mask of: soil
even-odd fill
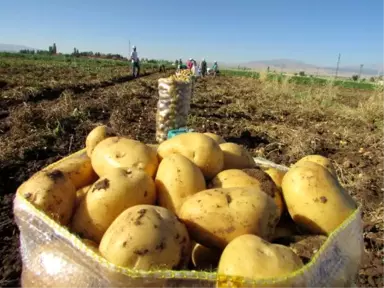
[[[363,208],[365,255],[357,281],[359,286],[383,287],[383,227],[382,222],[383,176],[382,159],[383,151],[381,142],[382,134],[381,128],[372,123],[344,118],[336,113],[321,108],[303,109],[298,99],[295,105],[288,105],[286,95],[276,98],[266,94],[258,80],[243,78],[220,77],[199,79],[195,85],[189,120],[189,126],[197,131],[217,133],[229,141],[243,145],[255,156],[261,156],[280,164],[289,165],[307,154],[320,154],[329,158],[334,162],[341,182]],[[127,79],[84,89],[75,89],[68,87],[43,94],[31,101],[20,100],[0,99],[0,207],[0,234],[1,252],[0,282],[2,287],[14,287],[20,285],[21,262],[19,251],[19,232],[13,219],[12,206],[13,197],[18,186],[34,173],[57,160],[84,147],[86,134],[95,126],[102,123],[110,126],[118,133],[146,143],[155,143],[155,118],[157,98],[157,79],[166,75],[158,73],[133,80]],[[342,101],[357,92],[353,90],[341,90],[337,101]],[[0,87],[0,92],[7,87],[7,81],[2,81]]]

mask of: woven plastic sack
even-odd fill
[[[16,195],[14,202],[14,215],[20,231],[20,242],[23,267],[22,274],[22,287],[29,287],[189,287],[304,287],[349,287],[354,286],[354,280],[359,267],[363,249],[362,229],[360,208],[355,211],[339,228],[332,233],[310,262],[301,269],[285,277],[281,278],[254,281],[240,277],[232,277],[209,272],[164,270],[160,271],[136,271],[119,267],[109,262],[100,256],[96,249],[92,248],[64,227],[59,225],[42,212],[37,209],[20,195]],[[273,163],[262,158],[255,158],[256,163],[260,166],[270,167],[285,170],[288,168]],[[68,157],[80,157],[86,151],[82,150]],[[54,167],[57,163],[50,166]]]
[[[167,139],[168,131],[186,126],[190,107],[192,82],[190,81],[179,81],[172,77],[167,78],[160,78],[158,81],[158,89],[159,99],[157,104],[156,125],[156,140],[159,144]]]

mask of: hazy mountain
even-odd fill
[[[331,75],[335,74],[336,67],[319,66],[312,64],[305,63],[305,62],[293,59],[274,59],[272,60],[266,60],[252,61],[243,63],[233,64],[227,64],[223,63],[222,66],[226,66],[235,68],[239,66],[241,67],[245,67],[256,70],[265,70],[269,67],[271,72],[274,70],[278,72],[283,71],[289,73],[297,73],[304,70],[308,74]],[[375,76],[383,71],[383,64],[367,64],[363,66],[362,73],[363,76]],[[351,76],[354,74],[358,74],[360,69],[360,65],[357,66],[345,65],[346,66],[340,65],[338,74],[341,76]]]
[[[24,49],[33,50],[37,50],[37,49],[29,47],[23,45],[5,44],[0,43],[0,52],[19,52],[21,50],[26,50]]]

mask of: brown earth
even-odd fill
[[[254,79],[222,77],[201,79],[196,83],[189,121],[190,127],[198,131],[216,132],[227,140],[245,145],[254,156],[261,156],[280,164],[289,165],[307,154],[320,154],[330,158],[335,165],[340,181],[363,207],[365,254],[358,279],[358,286],[383,287],[383,265],[383,184],[382,111],[377,110],[376,102],[370,102],[374,92],[369,92],[337,88],[324,92],[324,88],[292,86],[288,87],[284,84],[267,84]],[[102,123],[107,124],[120,134],[148,143],[155,143],[155,119],[157,96],[157,78],[165,75],[156,74],[127,82],[121,81],[105,87],[96,87],[84,90],[77,90],[70,87],[61,91],[54,97],[44,97],[44,92],[37,101],[12,101],[0,99],[0,206],[0,239],[1,247],[0,284],[4,287],[19,286],[21,263],[18,247],[18,231],[12,216],[12,200],[17,187],[35,172],[47,165],[83,147],[87,133],[96,125]]]

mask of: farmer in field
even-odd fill
[[[188,69],[187,68],[187,67],[183,62],[182,64],[182,59],[180,59],[179,62],[178,70]]]
[[[216,76],[217,75],[219,71],[217,61],[215,61],[212,67],[213,75]]]
[[[200,66],[201,70],[201,75],[204,77],[206,75],[207,71],[207,64],[204,58],[203,58]]]
[[[187,64],[187,69],[191,70],[193,65],[193,60],[194,59],[190,58],[189,59],[186,64]]]
[[[132,73],[133,77],[137,77],[139,76],[140,68],[139,60],[138,55],[136,50],[136,46],[132,46],[133,50],[130,57],[132,65]],[[136,75],[135,73],[136,70]]]

